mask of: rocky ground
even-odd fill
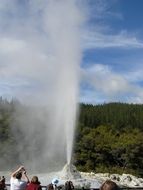
[[[110,179],[115,182],[120,186],[133,187],[143,187],[143,178],[138,178],[132,175],[128,174],[123,174],[121,175],[117,174],[101,173],[88,173],[80,172],[82,178],[84,178],[88,180],[89,179],[93,179],[97,180],[101,183],[103,183],[105,180]]]
[[[71,179],[76,184],[74,185],[80,186],[84,186],[88,188],[88,187],[93,188],[99,188],[104,181],[108,179],[109,179],[115,182],[120,186],[131,187],[143,187],[143,178],[138,178],[132,175],[128,174],[124,174],[120,175],[118,174],[100,173],[90,173],[80,172],[76,170],[75,166],[71,165],[65,165],[60,175],[61,179],[65,179],[66,180]]]

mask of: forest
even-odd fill
[[[108,172],[109,173],[120,173],[118,174],[126,173],[130,173],[139,176],[143,176],[143,127],[143,105],[139,104],[115,103],[111,103],[98,105],[90,105],[80,104],[80,116],[78,126],[77,126],[75,147],[74,152],[74,158],[75,164],[79,170],[86,171],[92,171],[98,173]]]
[[[130,104],[118,102],[113,102],[111,103],[106,103],[98,105],[92,105],[80,104],[80,112],[78,121],[75,133],[75,139],[73,155],[72,161],[76,166],[78,170],[86,172],[91,172],[102,173],[106,172],[111,173],[129,173],[138,176],[143,177],[143,110],[143,104]],[[0,154],[3,158],[1,161],[1,169],[4,169],[5,163],[9,167],[13,164],[14,160],[9,158],[17,158],[16,145],[16,141],[11,131],[11,124],[13,121],[17,103],[21,104],[15,100],[8,101],[1,97],[0,100]]]

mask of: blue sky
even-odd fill
[[[92,5],[91,10],[91,16],[87,24],[87,31],[88,35],[86,35],[87,40],[85,46],[87,46],[85,50],[84,50],[82,66],[87,71],[85,84],[82,84],[83,101],[91,103],[98,103],[116,101],[134,103],[143,103],[143,63],[142,65],[143,56],[142,52],[143,48],[143,26],[142,19],[143,15],[142,11],[143,7],[143,0],[134,1],[136,0],[111,0],[109,1],[96,1],[98,3],[96,5],[95,1],[89,1]]]
[[[96,104],[106,102],[111,102],[116,101],[134,103],[143,103],[143,24],[142,20],[143,16],[143,0],[79,0],[78,5],[84,13],[84,17],[80,31],[80,37],[81,57],[80,70],[79,101],[82,102]],[[50,62],[53,58],[50,47],[51,47],[49,35],[46,40],[46,30],[43,26],[45,21],[42,21],[41,16],[45,10],[45,4],[38,0],[25,0],[21,1],[15,0],[1,0],[0,3],[0,95],[8,98],[16,96],[20,97],[22,96],[29,97],[29,91],[31,94],[44,89],[44,85],[50,85],[50,81],[44,84],[47,69],[50,76],[52,68],[47,66],[45,70],[42,70],[40,63],[44,65],[46,61]],[[75,18],[79,20],[78,13]],[[34,67],[29,63],[34,63]]]

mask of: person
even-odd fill
[[[73,182],[71,181],[66,181],[65,184],[65,190],[73,190],[74,188]]]
[[[25,190],[28,182],[29,182],[29,178],[28,177],[25,169],[24,166],[21,166],[11,174],[10,185],[11,188],[9,189],[14,190]]]
[[[40,183],[41,184],[39,181],[39,180],[37,176],[33,176],[30,183],[28,184],[26,190],[42,190]]]
[[[52,183],[50,183],[47,187],[48,190],[54,190],[54,187]]]
[[[74,188],[73,182],[71,181],[69,181],[70,187],[71,190],[75,189]]]
[[[0,178],[0,190],[6,190],[5,179],[5,177],[3,176],[1,177]]]
[[[107,180],[101,185],[100,190],[120,190],[119,186],[114,182],[110,180]]]

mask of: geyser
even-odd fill
[[[28,50],[23,51],[19,58],[13,57],[12,62],[17,63],[16,72],[22,75],[22,79],[29,78],[31,79],[28,88],[21,88],[16,91],[16,95],[27,105],[31,105],[24,108],[18,105],[15,114],[16,121],[13,125],[13,129],[17,142],[16,149],[19,153],[19,160],[21,163],[34,171],[47,171],[55,169],[60,170],[66,163],[70,164],[71,160],[75,126],[78,112],[79,80],[79,69],[81,58],[80,35],[80,28],[82,21],[82,15],[76,1],[72,0],[48,0],[43,1],[26,1],[27,5],[31,11],[30,15],[33,22],[29,29],[28,27],[25,34],[23,31],[24,39],[28,45]],[[29,18],[27,18],[24,22],[28,22]],[[38,29],[37,30],[37,25],[42,28]]]

